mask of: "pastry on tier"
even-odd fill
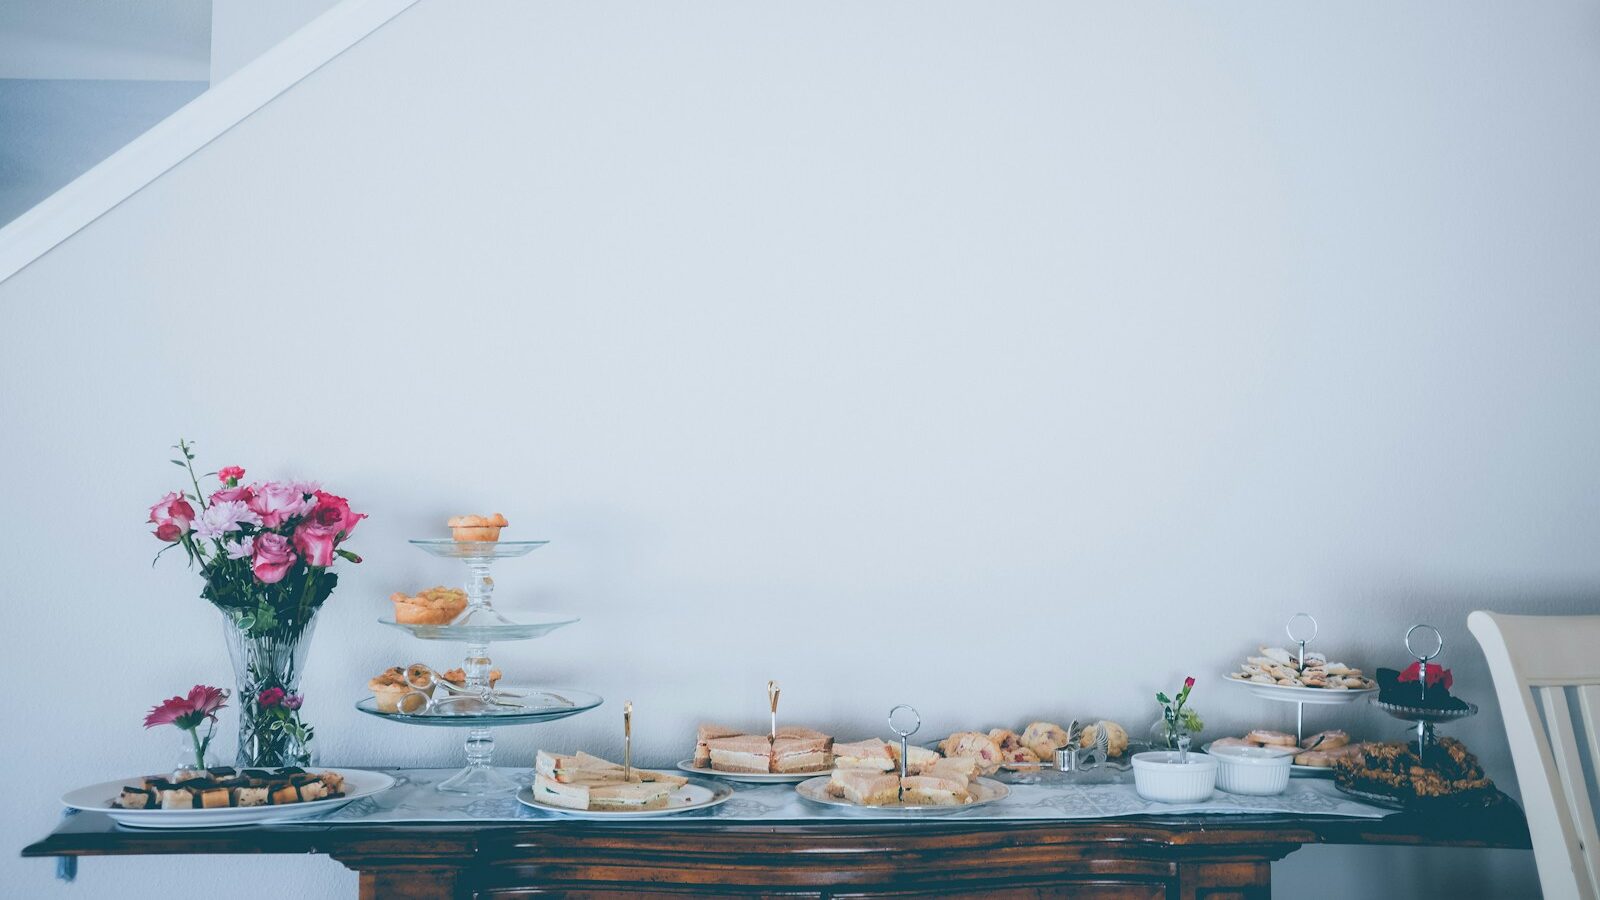
[[[623,766],[581,751],[572,755],[551,753],[540,749],[537,754],[533,792],[535,799],[552,805],[581,810],[644,810],[665,808],[673,791],[687,783],[687,779],[666,773],[635,768],[630,776]]]
[[[436,585],[411,596],[401,592],[394,592],[390,598],[394,605],[395,622],[403,624],[449,624],[467,607],[468,599],[464,590]]]
[[[768,734],[751,734],[716,725],[701,725],[698,730],[696,751],[694,760],[697,767],[733,773],[800,773],[828,771],[834,764],[834,742],[832,737],[816,730],[798,726],[785,726],[778,729],[775,737]]]
[[[1258,648],[1258,655],[1248,657],[1239,670],[1228,674],[1232,679],[1254,683],[1333,690],[1364,690],[1373,688],[1376,684],[1359,669],[1340,662],[1329,662],[1323,653],[1307,652],[1302,666],[1298,654],[1282,648],[1262,646]]]
[[[467,680],[467,676],[463,669],[458,667],[438,674],[439,678],[457,687],[465,687]],[[488,674],[488,683],[492,688],[502,677],[502,671],[494,667]]]
[[[1348,734],[1341,730],[1328,730],[1309,736],[1297,744],[1294,735],[1266,729],[1258,729],[1242,737],[1226,737],[1218,739],[1210,745],[1212,749],[1228,747],[1247,747],[1277,749],[1285,754],[1294,753],[1294,764],[1308,767],[1331,768],[1341,759],[1359,754],[1362,745],[1352,744]]]
[[[186,770],[171,777],[148,776],[138,786],[124,786],[111,806],[123,809],[148,809],[181,810],[282,805],[343,797],[343,777],[333,772],[309,773],[298,767],[235,770],[231,767],[215,767],[204,770]]]
[[[451,517],[447,522],[454,540],[465,542],[494,542],[499,540],[500,531],[509,524],[505,517],[498,512],[488,516],[478,515],[466,515]]]
[[[431,683],[426,688],[420,689],[412,686],[407,679],[407,670],[395,665],[385,670],[368,681],[368,688],[372,691],[378,711],[389,713],[414,713],[425,707],[433,690]]]

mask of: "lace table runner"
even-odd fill
[[[1038,778],[1038,783],[1009,784],[1011,795],[1002,801],[939,817],[909,817],[898,820],[912,822],[955,820],[1035,821],[1053,819],[1095,819],[1142,815],[1188,815],[1281,814],[1381,818],[1393,812],[1357,801],[1337,791],[1329,779],[1292,779],[1285,794],[1258,798],[1217,791],[1208,802],[1180,805],[1156,803],[1138,797],[1129,774],[1100,776],[1102,783],[1073,783],[1052,774]],[[400,781],[392,790],[353,802],[324,816],[297,821],[304,824],[356,824],[465,821],[521,821],[560,818],[560,814],[529,808],[511,795],[477,799],[439,792],[433,786],[458,771],[447,769],[388,769]],[[731,800],[710,809],[667,816],[660,820],[712,820],[730,822],[753,822],[896,821],[894,817],[853,812],[811,803],[799,797],[791,784],[753,785],[729,782],[735,793]],[[506,773],[524,785],[531,784],[532,771],[505,769]]]

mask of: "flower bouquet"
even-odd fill
[[[149,510],[155,537],[168,545],[156,557],[179,546],[204,579],[202,595],[222,612],[238,686],[240,725],[237,765],[255,767],[309,764],[313,729],[301,719],[298,684],[317,611],[333,592],[339,577],[330,569],[339,558],[358,564],[362,559],[341,546],[365,515],[353,512],[347,500],[323,491],[312,482],[260,482],[243,485],[244,469],[232,465],[214,473],[220,485],[207,496],[194,469],[193,446],[181,439],[175,447],[182,457],[171,462],[187,471],[193,491],[170,492]]]

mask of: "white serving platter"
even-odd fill
[[[1358,689],[1331,690],[1324,688],[1301,687],[1253,682],[1224,675],[1223,680],[1247,689],[1250,693],[1260,698],[1280,702],[1291,702],[1313,704],[1346,704],[1356,702],[1377,693],[1378,687]]]
[[[670,796],[667,807],[656,809],[626,810],[580,810],[548,804],[536,799],[531,786],[523,787],[517,794],[517,799],[523,804],[532,808],[576,818],[599,819],[630,819],[655,817],[707,809],[718,805],[732,798],[733,790],[725,784],[704,782],[691,779],[687,784],[675,789]]]
[[[73,790],[62,796],[61,802],[69,808],[106,814],[119,824],[131,827],[157,829],[181,829],[263,824],[316,816],[339,808],[352,801],[380,793],[395,785],[395,778],[386,774],[366,770],[322,767],[306,770],[311,774],[321,771],[333,772],[343,777],[345,789],[343,797],[282,805],[182,810],[143,809],[135,810],[113,808],[111,804],[126,785],[139,785],[144,776],[105,782]]]

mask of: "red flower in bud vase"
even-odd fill
[[[217,474],[218,479],[227,487],[236,487],[245,474],[245,469],[239,466],[226,466],[219,470]]]
[[[225,706],[229,694],[226,690],[204,685],[195,685],[186,697],[175,696],[152,708],[144,721],[144,728],[170,724],[190,733],[196,756],[196,768],[205,768],[205,753],[216,725],[216,713]],[[209,721],[210,725],[203,740],[199,734],[200,726]]]
[[[1448,691],[1453,685],[1453,676],[1452,671],[1436,664],[1428,664],[1426,668],[1426,687],[1435,687],[1442,684],[1443,688]],[[1399,682],[1414,682],[1421,679],[1421,663],[1415,662],[1401,672],[1398,678]]]
[[[286,693],[282,688],[274,686],[261,691],[258,696],[257,703],[261,708],[269,708],[277,706],[285,700]]]

